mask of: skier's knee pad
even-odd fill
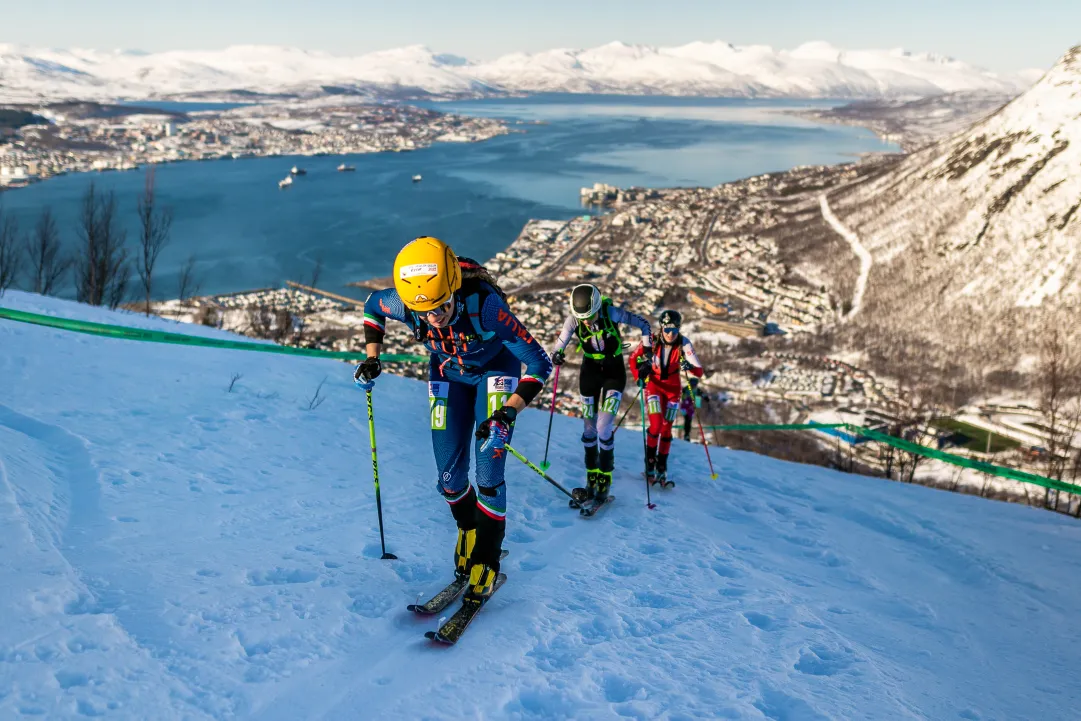
[[[607,438],[600,438],[598,442],[601,451],[611,451],[614,447],[614,434],[610,434]]]
[[[587,447],[595,447],[597,444],[597,436],[596,431],[592,433],[584,433],[581,438],[583,445]]]
[[[493,486],[478,486],[478,490],[481,495],[488,497],[494,497],[498,495],[500,489],[505,486],[505,481]]]

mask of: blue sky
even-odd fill
[[[46,4],[0,0],[0,42],[55,47],[120,48],[153,51],[177,49],[217,49],[233,44],[282,44],[346,55],[419,43],[436,50],[484,60],[517,50],[533,51],[559,47],[591,47],[615,40],[654,45],[675,45],[697,40],[724,40],[737,44],[765,44],[788,49],[808,40],[825,40],[844,48],[903,47],[915,51],[934,51],[1000,71],[1049,66],[1070,46],[1081,43],[1081,0],[757,0],[552,0],[530,2],[499,0],[403,0],[376,2],[359,0],[52,0]]]

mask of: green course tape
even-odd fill
[[[275,344],[200,337],[162,331],[148,330],[54,317],[0,307],[0,319],[4,319],[109,338],[232,350],[250,351],[339,360],[363,360],[368,356],[361,352],[340,352],[284,346]],[[1081,486],[940,451],[880,432],[849,424],[812,424],[745,424],[704,426],[707,430],[742,432],[812,430],[844,428],[859,436],[908,452],[991,475],[1060,491],[1081,495]],[[429,361],[428,356],[409,354],[382,354],[381,360],[389,362],[424,363]]]
[[[111,325],[48,316],[0,307],[0,318],[97,336],[129,340],[233,350],[262,352],[307,357],[341,360],[363,360],[367,357],[365,352],[332,351],[284,346],[271,343],[262,343],[193,336],[184,334]],[[430,359],[426,356],[409,354],[382,354],[381,360],[391,362],[426,363]]]
[[[791,430],[811,430],[827,428],[841,428],[847,425],[839,422],[838,424],[758,424],[724,425],[704,426],[704,430],[735,431],[768,431]]]
[[[964,457],[934,449],[880,432],[846,423],[836,424],[815,424],[780,424],[726,425],[704,426],[710,430],[738,432],[812,430],[843,428],[859,436],[894,447],[901,450],[954,465],[971,469],[994,476],[1031,484],[1055,490],[1081,495],[1081,486],[1030,473]]]

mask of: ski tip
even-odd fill
[[[425,638],[438,644],[443,645],[454,645],[454,642],[442,636],[436,631],[427,631],[425,634]]]

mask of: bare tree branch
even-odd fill
[[[319,384],[313,396],[310,400],[308,406],[308,410],[315,410],[326,400],[326,396],[321,396],[321,391],[328,377],[325,377]]]
[[[144,190],[138,201],[138,214],[141,228],[140,239],[140,253],[137,265],[137,269],[144,293],[146,315],[150,315],[150,308],[154,268],[161,252],[168,243],[172,220],[171,211],[159,208],[156,203],[154,167],[147,172]]]
[[[52,295],[60,279],[71,265],[71,260],[61,256],[59,234],[56,222],[50,207],[46,206],[41,212],[36,225],[26,244],[26,252],[29,260],[32,285],[32,291],[44,295]]]
[[[191,298],[198,295],[201,284],[196,278],[195,274],[196,258],[192,254],[181,269],[178,280],[178,299],[182,304],[186,302]]]
[[[131,270],[125,245],[126,233],[118,224],[116,198],[112,192],[101,194],[96,191],[95,185],[92,181],[83,197],[78,223],[81,247],[76,263],[76,288],[78,301],[95,305],[107,305],[113,309],[124,299],[130,279]]]
[[[317,256],[311,277],[311,281],[308,287],[317,288],[324,265],[323,256]]]
[[[21,269],[21,255],[19,251],[19,229],[16,219],[12,215],[5,213],[0,208],[0,297],[13,284]]]

